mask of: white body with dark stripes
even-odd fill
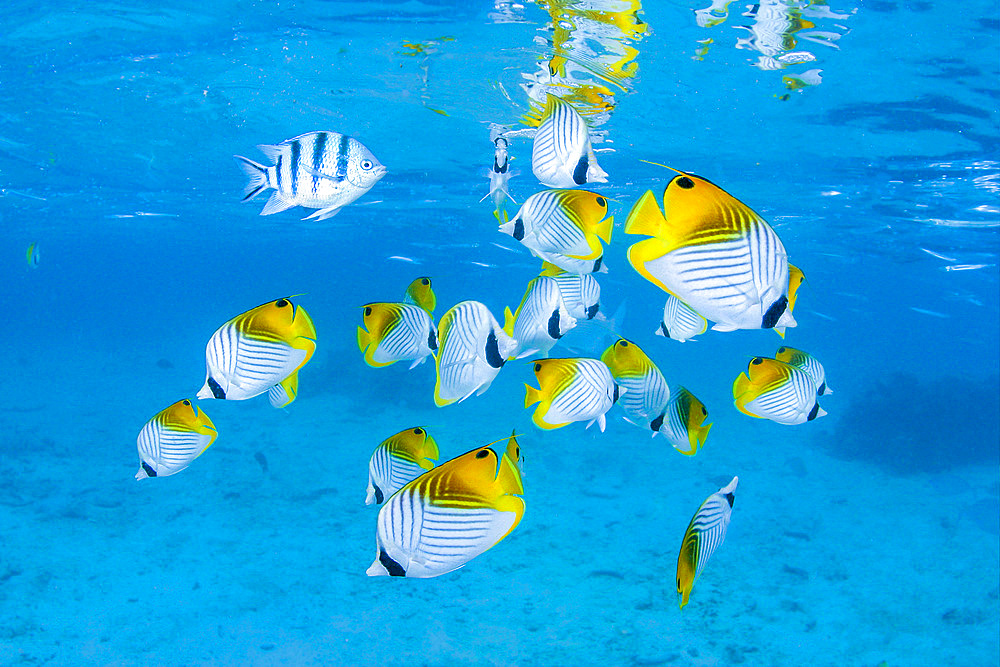
[[[673,294],[707,319],[716,323],[712,329],[722,331],[795,326],[795,321],[787,307],[788,271],[787,254],[778,236],[765,221],[758,220],[749,225],[746,232],[733,240],[681,247],[645,263],[646,269],[660,280]]]
[[[415,462],[393,455],[388,446],[380,445],[374,452],[369,464],[369,479],[365,504],[369,505],[376,503],[380,504],[401,489],[408,483],[423,474],[426,470]]]
[[[649,426],[653,432],[653,438],[659,433],[677,450],[686,453],[697,449],[697,445],[692,445],[690,434],[688,430],[689,418],[688,411],[692,396],[688,390],[676,385],[662,412],[650,421]]]
[[[576,274],[568,272],[551,277],[556,281],[565,305],[570,314],[577,320],[586,320],[593,319],[599,315],[601,290],[599,283],[591,274]]]
[[[532,170],[537,179],[544,185],[555,188],[569,188],[597,182],[602,183],[607,182],[607,174],[598,164],[592,147],[586,122],[570,103],[549,94],[547,105],[552,104],[551,113],[544,117],[534,137],[532,156]]]
[[[196,432],[173,430],[166,427],[157,417],[145,424],[138,435],[137,446],[141,462],[141,466],[135,477],[137,480],[152,476],[161,477],[175,474],[188,467],[214,440],[214,435],[201,434]],[[152,473],[147,470],[147,466]]]
[[[275,145],[263,145],[257,146],[274,165],[265,166],[241,156],[234,156],[249,179],[244,191],[244,201],[248,201],[267,189],[274,190],[260,215],[269,215],[296,206],[319,209],[305,219],[327,219],[371,189],[386,174],[386,169],[365,146],[355,139],[335,132],[322,131],[304,134]]]
[[[643,374],[625,375],[620,375],[614,378],[620,388],[624,389],[618,403],[632,422],[644,426],[663,413],[670,398],[670,389],[662,374],[657,367],[650,365]]]
[[[234,324],[228,323],[217,329],[206,346],[206,359],[207,375],[205,384],[196,396],[201,399],[215,398],[233,400],[249,399],[263,393],[284,380],[301,365],[306,356],[306,351],[294,348],[282,342],[258,340],[242,334]]]
[[[547,190],[529,196],[513,218],[500,226],[500,231],[510,235],[531,250],[585,258],[593,253],[587,235],[576,216],[563,204],[565,190]]]
[[[428,356],[437,350],[437,330],[432,319],[426,310],[414,304],[397,304],[400,313],[394,325],[378,343],[372,356],[375,361],[383,364],[398,361],[411,361],[411,369],[424,362]]]
[[[707,320],[689,306],[673,295],[668,295],[664,308],[661,322],[655,334],[661,336],[684,342],[707,331]]]
[[[598,359],[578,358],[577,373],[571,382],[558,396],[554,396],[548,409],[541,418],[545,422],[555,425],[570,422],[586,422],[587,429],[595,422],[603,433],[606,426],[605,414],[625,391],[616,384],[607,365]]]
[[[554,279],[540,275],[529,283],[528,291],[519,307],[513,329],[513,337],[517,342],[518,346],[513,356],[518,359],[534,355],[546,356],[558,340],[576,325],[576,319],[570,314],[563,301],[559,287]]]
[[[580,259],[572,257],[559,253],[553,253],[541,251],[533,249],[529,249],[533,255],[570,273],[577,274],[607,273],[608,269],[604,266],[603,259],[603,255],[595,259]]]
[[[437,354],[438,382],[435,399],[440,399],[439,405],[464,400],[473,394],[480,395],[486,391],[508,358],[517,347],[517,342],[503,330],[485,305],[476,301],[462,301],[442,316],[439,325],[440,340]]]
[[[753,414],[786,425],[797,425],[827,414],[817,403],[817,391],[814,379],[800,368],[778,361],[772,361],[787,367],[788,381],[775,389],[762,394],[744,405],[745,410]]]
[[[401,576],[421,578],[435,577],[458,569],[496,544],[511,528],[516,518],[513,512],[501,512],[489,507],[447,507],[437,506],[421,493],[419,487],[410,486],[393,495],[380,510],[377,522],[377,550],[376,559],[366,572],[370,576]]]
[[[696,566],[695,575],[696,581],[714,552],[724,541],[731,516],[735,490],[738,484],[738,477],[734,477],[730,483],[706,499],[693,518],[687,531],[699,533],[698,547],[695,559]]]

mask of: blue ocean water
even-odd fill
[[[525,2],[439,0],[422,2],[8,3],[0,33],[0,247],[7,394],[0,411],[0,664],[507,665],[986,665],[1000,662],[1000,306],[998,302],[1000,23],[996,4],[835,0],[763,4],[655,2]],[[688,458],[609,411],[607,428],[539,430],[522,404],[531,364],[509,361],[486,394],[445,408],[434,407],[434,366],[369,368],[355,343],[363,303],[398,300],[415,276],[432,276],[440,313],[461,300],[479,299],[497,316],[516,306],[540,263],[510,237],[497,232],[484,171],[492,162],[491,124],[511,131],[511,194],[518,202],[542,188],[532,174],[527,92],[569,43],[573,54],[620,54],[617,81],[581,78],[570,89],[599,106],[591,126],[616,224],[600,281],[603,312],[656,362],[671,385],[684,384],[706,404],[713,427],[703,451]],[[648,188],[660,193],[673,173],[643,159],[707,177],[767,218],[806,277],[785,342],[821,359],[834,394],[819,399],[828,416],[794,427],[750,418],[733,408],[732,383],[753,356],[770,356],[783,341],[771,331],[708,332],[685,344],[654,336],[665,295],[629,267],[623,223],[632,204]],[[419,423],[436,437],[444,460],[517,431],[524,456],[525,518],[509,537],[456,572],[428,580],[365,577],[375,552],[375,509],[363,505],[368,459],[380,440]],[[264,400],[199,402],[220,430],[216,444],[175,477],[137,481],[136,435],[152,415],[202,386],[207,340],[223,322],[259,304],[293,293],[316,323],[318,351],[300,374],[300,398],[281,411]],[[244,177],[231,158],[315,129],[360,139],[390,171],[373,189],[328,221],[304,221],[301,207],[262,218],[263,198],[241,204]],[[739,475],[730,530],[679,611],[674,576],[682,535],[700,502]],[[592,330],[572,344],[595,357],[613,340]],[[640,16],[644,29],[625,36],[610,15]]]

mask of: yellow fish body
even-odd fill
[[[409,303],[414,304],[424,309],[429,315],[433,316],[433,312],[436,307],[436,297],[432,288],[432,280],[428,277],[424,276],[416,279],[407,287],[404,298],[404,303]]]
[[[679,385],[671,393],[671,397],[661,414],[650,422],[650,427],[654,432],[654,438],[657,433],[662,434],[678,452],[690,456],[694,456],[704,444],[712,424],[704,424],[708,414],[704,404],[685,388]]]
[[[423,578],[435,577],[458,569],[499,542],[512,532],[522,519],[525,507],[522,497],[524,491],[520,467],[520,448],[513,434],[503,455],[499,456],[489,447],[477,448],[432,469],[408,483],[386,501],[378,515],[376,558],[367,571],[368,576],[399,576]]]
[[[607,199],[597,193],[580,190],[555,189],[539,192],[527,198],[514,217],[500,225],[500,231],[509,234],[533,252],[555,253],[582,260],[595,260],[603,254],[602,242],[610,243],[613,225],[613,216],[607,216],[609,208]]]
[[[437,444],[423,427],[414,427],[400,432],[386,439],[376,447],[369,464],[369,482],[367,490],[366,505],[380,504],[408,483],[434,467],[434,463],[440,456]]]
[[[777,234],[756,212],[704,178],[681,172],[664,189],[662,213],[652,192],[648,190],[630,210],[624,232],[653,237],[630,246],[628,253],[629,261],[638,273],[715,323],[714,330],[723,330],[793,327],[796,322],[787,308],[788,274],[787,254]]]
[[[828,414],[817,404],[817,387],[812,376],[802,369],[779,360],[755,356],[751,361],[746,372],[739,375],[733,385],[733,395],[737,409],[752,417],[768,419],[781,424],[794,425],[809,421]]]
[[[316,332],[312,321],[305,309],[295,306],[289,298],[282,298],[257,307],[234,318],[218,329],[210,339],[206,348],[207,378],[197,397],[203,399],[213,398],[235,400],[243,400],[262,394],[299,371],[313,356],[316,343]]]
[[[601,360],[586,358],[540,359],[534,363],[534,371],[540,385],[538,389],[526,384],[525,409],[538,402],[532,418],[539,428],[549,430],[563,427],[573,422],[586,421],[587,427],[596,422],[603,433],[606,423],[605,414],[618,399],[622,390],[615,382],[607,366]]]
[[[357,328],[357,342],[367,364],[373,367],[384,367],[399,361],[411,361],[410,369],[417,366],[437,350],[438,332],[428,311],[419,305],[406,303],[368,303],[363,308],[363,327]]]
[[[140,460],[140,468],[135,477],[136,481],[148,477],[160,477],[172,475],[184,469],[211,445],[217,436],[217,430],[208,416],[189,399],[182,399],[158,413],[144,425],[139,434],[137,444]]]
[[[738,483],[738,477],[734,477],[730,483],[712,495],[703,502],[689,524],[684,536],[678,558],[677,575],[677,590],[680,608],[687,604],[695,581],[702,571],[713,553],[724,540],[730,520],[734,499],[734,493]]]
[[[637,344],[624,339],[620,339],[602,353],[601,360],[609,369],[615,382],[626,390],[618,402],[633,423],[645,427],[654,419],[663,413],[671,394],[670,389],[662,374],[655,364]]]

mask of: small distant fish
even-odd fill
[[[420,264],[417,260],[403,256],[391,256],[386,259],[400,261],[409,263]]]
[[[827,385],[825,375],[825,370],[821,363],[814,357],[808,353],[786,346],[782,346],[777,351],[775,357],[776,359],[800,368],[810,375],[814,382],[817,388],[817,395],[821,396],[834,393]]]
[[[539,428],[549,430],[563,427],[573,422],[586,421],[586,428],[596,422],[601,431],[605,431],[606,421],[605,414],[618,399],[623,390],[615,382],[607,366],[600,360],[588,358],[541,359],[534,363],[534,373],[540,385],[538,389],[526,384],[525,409],[538,403],[532,419]]]
[[[918,313],[941,318],[949,318],[951,315],[934,311],[911,306],[910,309],[911,310]]]
[[[540,276],[529,282],[521,302],[514,313],[506,307],[504,331],[518,343],[510,358],[521,358],[537,354],[545,356],[558,340],[576,325],[576,319],[570,314],[563,301],[558,283],[552,278]]]
[[[706,499],[699,508],[689,524],[684,536],[678,558],[677,573],[677,590],[680,608],[687,604],[696,579],[700,575],[711,556],[724,541],[731,516],[735,491],[738,484],[738,477],[734,477],[730,483]]]
[[[670,397],[670,389],[661,372],[655,364],[638,345],[625,339],[620,339],[602,353],[601,360],[608,367],[615,382],[625,390],[618,402],[633,423],[644,428],[655,418],[662,415]]]
[[[787,425],[795,425],[810,421],[827,414],[817,403],[817,389],[814,379],[806,371],[776,359],[753,357],[746,372],[739,375],[733,385],[733,395],[737,409],[750,416],[770,420]]]
[[[534,138],[532,157],[532,171],[542,184],[554,188],[568,188],[589,183],[607,183],[607,174],[598,164],[590,140],[589,130],[586,122],[570,103],[548,93],[541,121]]]
[[[489,170],[490,191],[480,201],[491,197],[498,211],[507,197],[514,201],[509,192],[507,184],[513,174],[510,169],[510,158],[508,152],[508,142],[505,137],[498,135],[492,138],[495,148],[494,161]]]
[[[949,271],[957,271],[976,270],[993,266],[993,264],[960,264],[958,265],[949,265],[944,267],[944,270]]]
[[[781,331],[796,324],[788,306],[789,271],[786,251],[777,235],[767,222],[745,204],[704,178],[678,171],[664,190],[662,212],[652,191],[647,191],[630,210],[624,232],[653,237],[630,246],[628,253],[629,261],[638,273],[665,291],[675,296],[704,317],[715,322],[712,330],[729,331],[740,329],[775,328]]]
[[[276,145],[259,145],[258,149],[274,164],[267,167],[241,156],[233,156],[250,180],[245,188],[243,201],[251,200],[267,189],[275,189],[260,215],[271,215],[295,206],[318,209],[304,219],[325,220],[337,214],[343,206],[350,204],[371,189],[386,174],[386,169],[365,146],[355,139],[335,132],[320,131],[300,135]]]
[[[654,438],[657,433],[662,434],[678,452],[692,457],[703,447],[712,424],[704,424],[708,414],[707,410],[700,400],[684,387],[678,386],[672,390],[670,399],[661,415],[651,421],[649,425],[653,432]]]
[[[540,192],[528,197],[512,219],[507,220],[500,225],[500,231],[510,235],[533,252],[557,253],[578,259],[592,260],[604,254],[601,242],[610,243],[614,216],[608,216],[608,200],[597,193],[581,190],[555,189]]]
[[[571,316],[579,320],[590,320],[600,316],[600,304],[601,288],[596,279],[590,274],[574,274],[552,264],[544,262],[540,275],[550,277],[556,281],[564,303]]]
[[[947,256],[930,250],[922,247],[921,246],[920,250],[936,258],[946,261],[957,261],[957,259],[952,257]]]
[[[436,307],[436,297],[433,291],[431,278],[424,276],[416,279],[407,287],[404,297],[403,302],[417,305],[425,310],[429,315],[433,316],[433,312]]]
[[[213,334],[206,347],[207,378],[197,397],[201,399],[245,400],[261,394],[294,375],[311,359],[316,347],[316,332],[312,321],[305,309],[294,305],[289,296],[261,305],[234,318],[221,327]]]
[[[37,243],[31,243],[28,247],[26,253],[26,258],[29,268],[34,269],[38,268],[40,261],[40,257],[38,245]]]
[[[172,475],[184,469],[211,445],[217,436],[217,430],[207,415],[188,398],[175,403],[157,414],[145,424],[138,435],[137,446],[140,459],[140,468],[135,476],[136,480],[151,477],[160,477]]]
[[[435,467],[407,484],[388,499],[378,513],[375,560],[366,572],[370,576],[393,576],[423,578],[436,577],[456,570],[504,539],[517,527],[524,513],[523,486],[520,467],[521,457],[519,445],[512,434],[503,456],[498,456],[490,447],[480,447]]]
[[[532,254],[543,260],[543,262],[557,267],[568,273],[581,275],[595,273],[607,273],[608,270],[604,263],[604,258],[603,254],[595,259],[580,259],[571,257],[558,253],[551,253],[535,250],[531,250]]]
[[[374,367],[384,367],[400,361],[411,361],[411,369],[422,363],[438,349],[438,332],[429,313],[423,308],[415,304],[379,302],[366,304],[363,308],[363,326],[357,328],[357,344],[368,365]]]
[[[689,306],[673,295],[669,293],[664,306],[662,321],[654,334],[682,342],[704,333],[707,329],[707,320]]]
[[[386,439],[376,447],[369,463],[369,479],[365,505],[380,504],[408,483],[434,467],[434,462],[441,457],[436,443],[423,427],[414,427],[402,431]]]
[[[473,394],[483,395],[517,346],[517,341],[506,333],[483,303],[472,300],[460,302],[442,316],[438,327],[440,339],[439,348],[435,356],[437,377],[434,394],[435,404],[440,407],[464,400]]]

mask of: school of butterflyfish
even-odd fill
[[[602,2],[544,2],[555,19],[553,56],[546,62],[547,86],[537,74],[527,89],[534,93],[529,133],[501,132],[492,124],[493,164],[488,170],[490,197],[500,229],[541,262],[536,276],[528,280],[516,309],[504,308],[502,324],[481,300],[463,299],[435,319],[437,301],[430,276],[419,276],[391,300],[361,304],[356,341],[364,364],[378,369],[404,361],[411,370],[432,358],[435,378],[426,396],[441,408],[485,394],[507,365],[531,366],[536,383],[525,382],[524,406],[541,432],[565,427],[606,429],[609,413],[669,443],[678,453],[692,457],[704,449],[710,428],[707,408],[690,390],[669,380],[650,354],[618,331],[619,323],[601,313],[604,248],[612,242],[611,199],[591,189],[609,179],[593,149],[594,108],[580,102],[584,85],[567,85],[566,74],[582,68],[619,87],[635,73],[633,47],[615,60],[590,54],[566,32],[565,25],[614,26],[636,40],[648,29],[638,18],[639,2],[623,2],[617,11],[594,11]],[[628,263],[666,297],[656,335],[684,343],[711,330],[772,329],[782,337],[797,324],[792,312],[805,274],[789,263],[785,246],[769,223],[746,204],[704,177],[668,167],[674,174],[656,191],[645,191],[630,207],[623,225],[624,234],[645,237],[627,248]],[[367,575],[429,578],[453,572],[500,542],[520,524],[525,508],[520,446],[512,433],[504,449],[482,445],[443,462],[438,442],[420,425],[386,437],[370,454],[365,504],[379,507],[375,528],[376,553]],[[196,399],[247,400],[266,393],[271,404],[282,409],[297,399],[300,371],[314,355],[317,337],[311,317],[289,296],[265,303],[227,321],[211,336],[206,347],[206,377]],[[273,164],[267,166],[236,156],[248,179],[244,201],[272,189],[262,216],[299,206],[315,210],[308,218],[327,219],[369,191],[387,170],[357,139],[322,130],[259,148]],[[823,365],[807,352],[782,345],[772,357],[753,357],[731,386],[736,409],[751,417],[794,426],[824,415],[817,398],[830,394]],[[183,399],[156,414],[139,432],[140,478],[171,476],[188,467],[217,437],[216,427],[193,399]],[[677,591],[681,608],[687,605],[694,583],[727,535],[738,477],[702,502],[683,535],[677,563]],[[526,197],[512,217],[507,214],[513,142],[518,137],[531,138],[531,170],[542,189]],[[614,341],[600,353],[564,355],[563,337],[587,326],[601,327]]]

